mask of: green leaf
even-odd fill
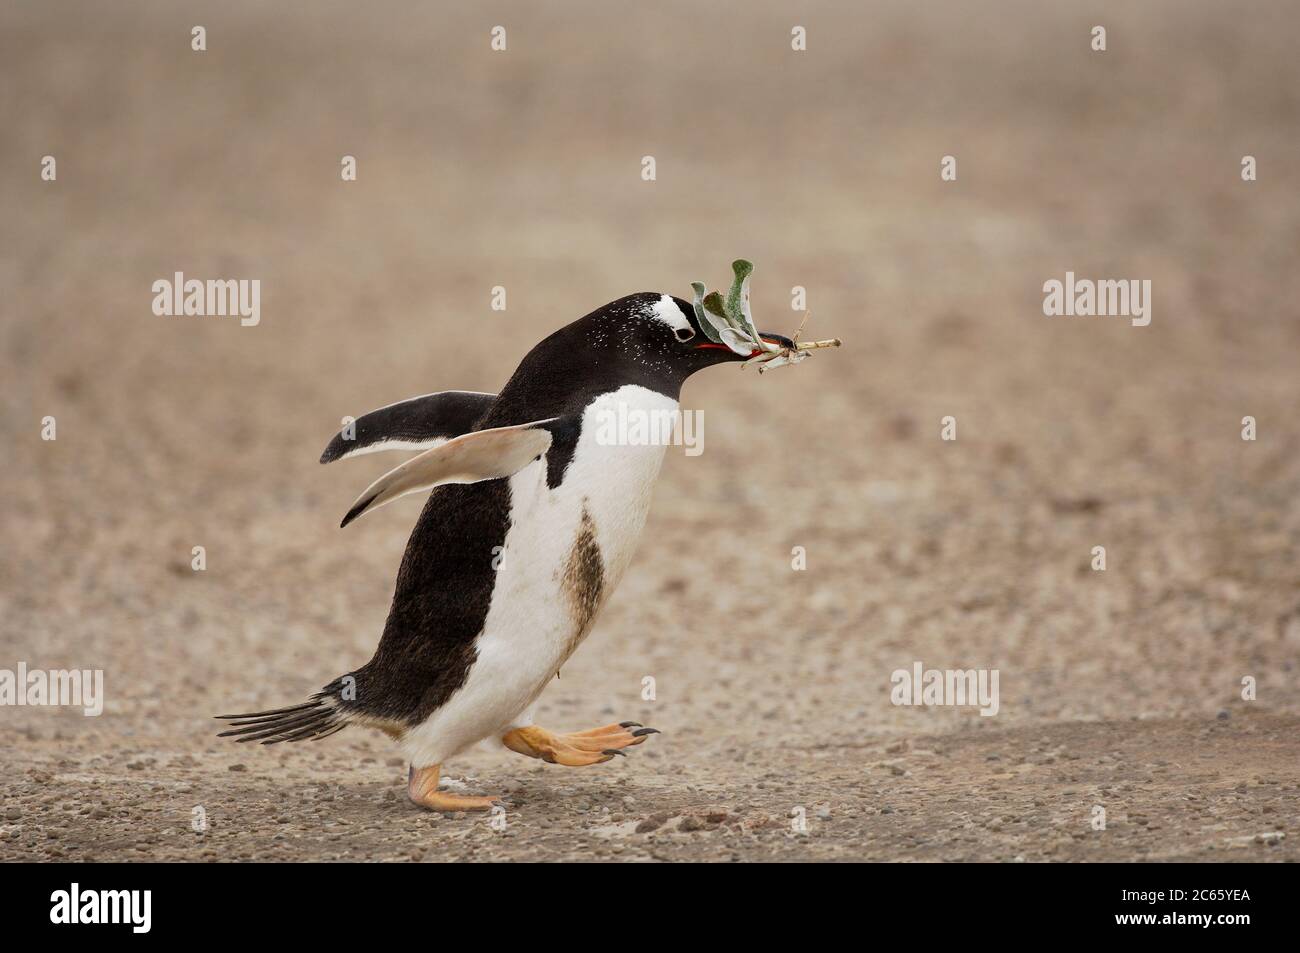
[[[706,285],[701,282],[691,282],[694,293],[694,310],[697,322],[707,338],[714,343],[723,343],[719,333],[720,329],[713,316],[708,313],[703,306],[703,300],[707,293]]]
[[[734,279],[725,301],[725,311],[727,319],[732,326],[744,331],[755,341],[760,340],[750,312],[748,283],[754,269],[753,263],[739,258],[733,264]]]

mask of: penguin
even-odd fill
[[[529,351],[499,394],[448,391],[412,398],[368,413],[334,436],[320,457],[322,463],[391,450],[419,451],[365,489],[342,520],[342,526],[403,495],[431,490],[407,543],[385,627],[373,657],[357,670],[335,679],[301,705],[217,718],[229,723],[219,736],[268,744],[324,738],[354,724],[388,733],[408,762],[408,797],[417,806],[443,812],[491,809],[500,799],[437,790],[442,765],[478,742],[491,739],[526,757],[574,768],[608,762],[658,732],[631,720],[568,733],[551,732],[533,720],[540,694],[586,637],[628,567],[644,525],[666,444],[617,445],[599,425],[611,415],[676,413],[683,381],[702,369],[757,357],[763,349],[795,346],[788,338],[767,332],[722,344],[699,307],[667,293],[642,292],[613,301],[553,333]]]

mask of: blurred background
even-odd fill
[[[1141,3],[591,3],[470,5],[220,2],[6,4],[0,12],[0,353],[5,544],[0,552],[0,666],[104,668],[108,697],[103,718],[39,709],[0,709],[21,772],[6,780],[12,801],[45,810],[39,779],[61,771],[116,790],[146,828],[158,789],[173,793],[179,825],[213,770],[251,819],[282,784],[335,783],[389,798],[405,774],[387,740],[354,730],[318,746],[250,751],[214,740],[211,713],[287,705],[367,659],[382,628],[398,562],[420,503],[406,500],[340,532],[347,504],[396,457],[317,465],[341,418],[436,389],[498,390],[527,349],[552,330],[625,293],[725,286],[733,257],[754,260],[753,307],[760,327],[792,331],[791,288],[806,287],[810,336],[843,338],[845,348],[766,375],[719,368],[688,383],[682,406],[704,410],[704,454],[669,452],[639,556],[587,643],[543,699],[543,723],[567,731],[626,715],[666,731],[627,762],[622,783],[744,804],[856,803],[874,774],[853,750],[923,733],[953,740],[1041,727],[1267,714],[1294,728],[1300,636],[1300,420],[1297,416],[1300,65],[1295,4]],[[889,674],[920,659],[927,667],[1000,669],[1001,713],[891,706]],[[1042,283],[1065,274],[1152,280],[1152,320],[1044,317]],[[179,271],[188,277],[261,279],[261,322],[153,315],[151,283]],[[0,846],[30,858],[66,849],[31,823]],[[550,776],[596,804],[609,784],[597,775]],[[509,779],[520,761],[475,753],[465,768]],[[203,856],[158,834],[145,854]],[[249,819],[240,848],[258,856],[268,840]],[[1258,679],[1258,702],[1240,701],[1241,676]],[[1257,157],[1259,181],[1241,181],[1242,156]],[[957,158],[958,181],[940,181],[942,156]],[[57,181],[40,180],[41,156],[57,158]],[[357,157],[357,181],[340,180],[342,156]],[[1107,27],[1107,51],[1090,50],[1093,25]],[[192,26],[206,27],[207,52],[190,50]],[[57,442],[39,439],[44,415],[57,418]],[[958,440],[938,439],[945,415],[957,418]],[[191,572],[191,548],[206,547],[207,571]],[[1243,416],[1258,420],[1258,441],[1240,439]],[[1107,571],[1089,569],[1096,545],[1107,547]],[[493,26],[506,27],[507,51],[490,49]],[[807,51],[791,50],[793,26],[807,28]],[[807,549],[807,571],[791,571],[794,546]],[[490,310],[496,285],[507,288],[507,311]],[[655,157],[657,180],[641,180],[642,156]],[[657,700],[641,700],[644,676],[656,678]]]

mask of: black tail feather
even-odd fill
[[[284,708],[244,714],[214,716],[230,723],[231,729],[219,733],[217,737],[233,737],[240,742],[258,741],[263,744],[272,744],[284,741],[299,741],[326,737],[346,727],[347,721],[333,702],[331,694],[322,691],[305,703]]]
[[[280,716],[286,713],[318,707],[319,701],[312,700],[302,704],[284,708],[251,713],[228,715],[218,715],[213,717],[224,720],[245,719],[260,719],[272,716]]]

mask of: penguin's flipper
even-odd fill
[[[496,399],[494,394],[463,391],[446,391],[412,398],[377,409],[358,418],[334,436],[320,457],[321,464],[348,457],[388,450],[424,450],[439,441],[444,441],[468,433],[485,414]]]
[[[482,430],[462,435],[416,456],[385,474],[369,486],[359,497],[340,524],[343,528],[359,516],[404,495],[450,483],[466,484],[511,476],[547,452],[552,443],[552,431],[565,433],[569,417],[555,417],[519,425]]]

